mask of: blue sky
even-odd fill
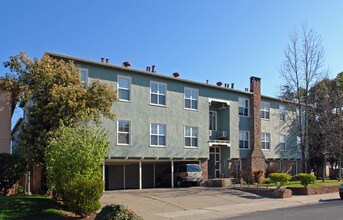
[[[291,0],[282,0],[276,1],[258,0],[215,0],[211,1],[181,0],[168,1],[154,0],[102,0],[93,1],[77,0],[41,1],[36,0],[28,1],[1,1],[0,16],[1,27],[0,38],[0,62],[7,61],[9,57],[23,51],[34,57],[41,57],[45,50],[98,61],[102,57],[109,58],[111,63],[120,65],[124,61],[131,61],[133,68],[143,69],[147,66],[156,65],[156,72],[169,75],[178,71],[183,78],[204,82],[208,79],[213,84],[219,81],[235,84],[235,88],[244,90],[245,87],[249,87],[249,77],[253,75],[262,77],[262,94],[276,96],[282,83],[278,71],[283,59],[283,53],[289,39],[289,32],[305,23],[317,31],[323,38],[323,44],[326,54],[326,64],[330,70],[330,78],[343,70],[343,21],[342,17],[343,1]],[[0,76],[7,71],[1,66]],[[16,115],[21,112],[17,110]]]

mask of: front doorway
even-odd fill
[[[219,178],[221,173],[221,147],[219,146],[214,146],[210,147],[210,158],[208,162],[208,174],[210,179]]]

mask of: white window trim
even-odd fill
[[[89,79],[88,81],[89,75],[89,70],[86,68],[79,68],[80,70],[80,76],[81,82],[85,84],[85,88],[89,87],[88,86],[88,83]],[[82,81],[81,76],[81,71],[85,71],[86,73],[86,81],[84,81],[86,82]]]
[[[269,149],[263,149],[262,146],[262,141],[263,143],[262,139],[262,135],[261,138],[261,149],[264,151],[270,151],[271,149],[271,134],[266,132],[261,132],[261,135],[265,134],[269,134]],[[266,141],[265,143],[267,143]]]
[[[200,111],[198,110],[199,108],[199,90],[194,88],[186,87],[184,89],[184,101],[183,99],[184,104],[182,105],[184,105],[184,109],[189,110],[196,111]],[[185,94],[186,89],[195,90],[197,93],[197,100],[196,98],[197,103],[197,107],[196,109],[192,108],[187,108],[185,105],[186,95],[185,97],[186,93]],[[186,98],[192,101],[192,100],[196,100],[194,99],[192,99]]]
[[[117,120],[117,145],[120,146],[131,146],[132,132],[132,125],[130,120]],[[119,143],[119,121],[129,122],[129,144]]]
[[[199,148],[199,127],[194,126],[190,126],[186,125],[184,127],[184,135],[183,140],[184,144],[184,148],[192,149],[196,149]],[[185,138],[186,140],[186,127],[189,127],[193,129],[193,128],[197,128],[198,132],[197,141],[197,146],[186,146],[186,143]],[[188,137],[192,138],[194,136],[187,136]],[[192,141],[191,142],[192,144]]]
[[[117,95],[118,101],[125,102],[131,102],[131,96],[132,92],[131,81],[132,80],[131,77],[122,75],[118,75],[117,78]],[[125,78],[129,80],[129,100],[121,99],[119,97],[119,78]]]
[[[150,142],[149,143],[150,147],[165,148],[166,148],[167,142],[167,125],[162,123],[150,123],[150,137],[149,135],[150,139],[149,137],[150,141],[149,139]],[[165,133],[164,138],[165,136],[165,145],[152,145],[151,142],[151,138],[152,134],[151,129],[152,131],[151,127],[153,124],[158,125],[164,125],[165,127]],[[158,132],[159,134],[159,129],[158,128]],[[160,135],[158,134],[157,134],[158,137]]]
[[[262,118],[262,114],[261,116],[261,119],[266,120],[270,120],[271,115],[270,112],[270,103],[268,102],[261,102],[261,113],[262,111],[264,112],[268,112],[269,114],[269,118]],[[268,105],[268,111],[263,111],[262,109],[262,104],[264,104]]]
[[[240,117],[250,117],[250,99],[248,98],[243,97],[239,97],[238,100],[238,113],[239,113],[240,104],[240,100],[244,100],[245,103],[245,100],[248,100],[248,108],[247,106],[248,110],[248,115],[246,116],[247,115],[242,115],[238,114],[239,116]]]
[[[240,148],[239,143],[238,144],[238,149],[241,150],[250,150],[251,146],[250,147],[251,142],[250,137],[250,131],[246,130],[239,130],[239,135],[238,139],[240,143],[240,132],[248,132],[248,148]]]
[[[285,152],[283,151],[287,151],[286,139],[286,135],[282,134],[281,133],[279,139],[280,137],[279,143],[280,143],[279,147],[280,145],[280,151]],[[281,143],[284,143],[285,145],[285,149],[282,149],[281,147]],[[284,136],[284,142],[281,142],[281,135],[282,136]]]
[[[150,105],[156,106],[167,107],[167,84],[165,83],[160,82],[156,81],[150,81]],[[153,83],[165,85],[166,90],[165,91],[165,105],[152,103],[151,96],[153,94],[157,94],[158,96],[161,94],[157,93],[152,93],[151,90],[151,84]]]
[[[213,130],[210,131],[217,131],[217,125],[218,119],[217,115],[218,117],[217,111],[209,111],[211,114],[211,112],[214,113],[215,117],[215,129]]]

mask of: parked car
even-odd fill
[[[174,184],[177,188],[181,186],[185,183],[190,183],[196,185],[200,185],[203,180],[203,173],[200,166],[197,164],[179,164],[181,165],[176,165],[174,168]],[[170,185],[171,183],[171,168],[168,168],[165,172],[157,177],[156,184],[158,187],[164,185]]]
[[[343,199],[343,185],[342,183],[339,187],[339,194],[341,199]]]

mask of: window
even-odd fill
[[[197,110],[198,108],[198,90],[189,88],[185,88],[184,93],[185,104],[185,108],[188,109]]]
[[[261,118],[268,119],[270,118],[270,113],[269,115],[270,108],[269,103],[262,102],[261,105]]]
[[[244,116],[249,116],[249,99],[243,98],[239,98],[239,115]]]
[[[250,142],[250,135],[249,133],[251,132],[247,131],[239,131],[239,148],[242,149],[249,149],[250,147],[249,140]]]
[[[125,77],[118,77],[118,92],[119,100],[124,101],[130,101],[130,79]]]
[[[283,105],[279,105],[279,117],[281,121],[285,121],[285,106]]]
[[[123,145],[129,145],[130,143],[130,122],[128,121],[118,121],[118,133],[117,131],[118,136],[117,140],[118,144]]]
[[[198,128],[196,127],[191,127],[185,126],[184,134],[185,140],[185,146],[188,147],[198,147]]]
[[[150,85],[150,90],[151,98],[150,102],[151,104],[165,106],[166,104],[166,84],[154,82],[151,82]]]
[[[80,71],[81,82],[83,86],[83,88],[86,88],[88,83],[88,70],[83,68],[81,68]]]
[[[151,142],[151,146],[158,146],[165,147],[166,145],[166,125],[160,124],[151,124],[150,127]]]
[[[285,151],[286,150],[285,135],[280,135],[280,149],[281,151]]]
[[[270,133],[262,133],[261,136],[261,146],[263,150],[269,150],[270,148]]]
[[[217,130],[217,112],[214,111],[210,111],[209,114],[209,130],[213,131]]]

